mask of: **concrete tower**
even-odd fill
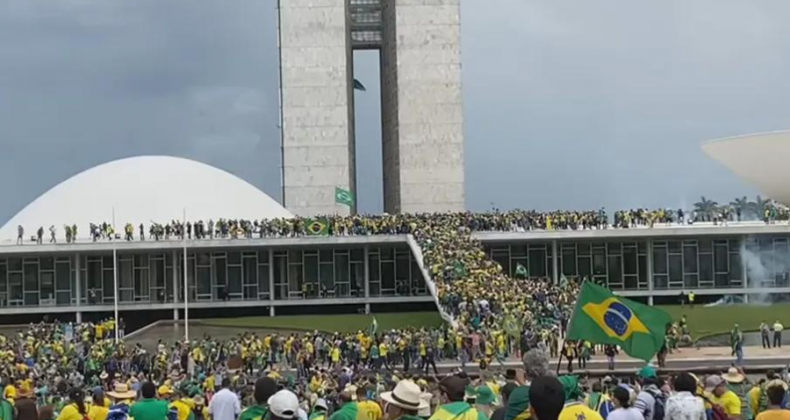
[[[464,210],[463,113],[461,87],[460,36],[460,0],[280,0],[280,23],[283,190],[285,206],[297,215],[332,214],[349,214],[349,208],[335,203],[335,188],[339,187],[356,193],[353,85],[353,49],[380,50],[382,106],[384,208],[387,213]]]

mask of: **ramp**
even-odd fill
[[[451,324],[454,328],[458,327],[457,321],[449,314],[443,308],[439,301],[436,284],[431,277],[429,272],[425,266],[422,250],[418,243],[416,241],[412,234],[408,234],[407,237],[407,242],[412,252],[425,281],[442,319]]]

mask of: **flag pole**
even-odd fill
[[[119,341],[119,320],[118,297],[118,290],[117,259],[118,261],[117,252],[117,246],[115,242],[113,237],[109,238],[113,243],[113,270],[114,292],[114,317],[115,325],[114,329],[115,333],[115,343],[117,344]],[[112,236],[116,235],[115,234],[115,209],[113,206],[112,213]]]
[[[185,335],[185,341],[189,341],[189,329],[188,325],[189,321],[188,306],[188,275],[186,234],[186,210],[184,207],[183,214],[182,230],[183,252],[183,272],[184,304],[184,313]]]

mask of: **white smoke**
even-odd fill
[[[774,286],[775,278],[778,275],[786,277],[790,271],[790,261],[784,259],[774,253],[764,252],[757,250],[748,249],[745,243],[742,243],[740,249],[741,262],[746,269],[747,277],[749,280],[747,289],[759,289]],[[760,293],[749,293],[750,297],[749,303],[756,304],[771,304],[770,293],[764,292]],[[742,280],[746,282],[747,278]]]

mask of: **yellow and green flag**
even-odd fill
[[[571,319],[567,336],[568,340],[586,340],[596,344],[605,344],[618,345],[630,356],[649,362],[664,344],[666,330],[672,319],[665,311],[614,295],[610,290],[588,281],[584,283]]]
[[[344,189],[336,186],[335,191],[335,203],[345,205],[352,209],[354,205],[354,194],[349,190]]]
[[[308,219],[306,222],[306,231],[307,235],[317,236],[321,235],[325,236],[329,234],[329,222],[327,218],[315,218],[313,219]]]

